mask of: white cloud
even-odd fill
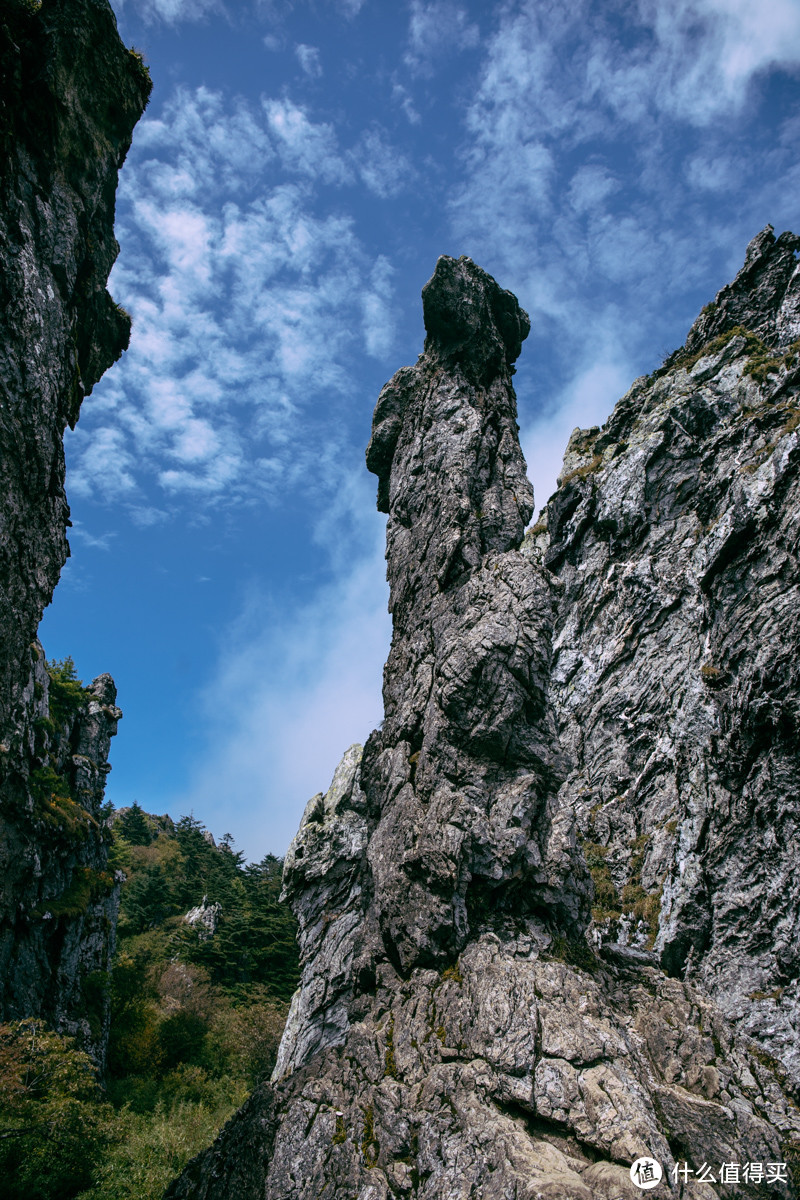
[[[690,187],[701,191],[718,192],[737,187],[741,179],[742,164],[736,162],[732,156],[698,154],[687,160],[685,167],[685,175]]]
[[[356,17],[364,6],[367,0],[336,0],[336,5],[348,19],[352,19]]]
[[[392,89],[392,100],[401,107],[409,123],[413,125],[419,124],[421,120],[421,116],[414,105],[410,92],[400,83],[394,81]]]
[[[350,173],[339,151],[336,135],[332,126],[325,124],[315,124],[309,118],[307,112],[287,99],[277,100],[271,99],[264,102],[264,109],[270,131],[273,135],[278,152],[285,167],[302,175],[332,183],[344,183],[349,181]]]
[[[308,77],[313,79],[318,78],[322,75],[322,69],[319,48],[302,43],[295,46],[295,55],[303,71]]]
[[[602,424],[610,414],[616,402],[629,386],[631,381],[631,370],[628,363],[598,361],[582,370],[574,377],[548,410],[526,425],[521,432],[521,441],[528,468],[528,474],[534,487],[537,510],[541,509],[555,490],[569,436],[576,426],[584,428]]]
[[[88,436],[85,425],[78,427],[70,436],[71,450],[80,454],[80,468],[70,474],[70,487],[77,494],[87,498],[100,494],[117,499],[124,498],[135,490],[133,472],[134,460],[126,446],[123,431],[107,426],[94,427]]]
[[[147,22],[160,21],[170,25],[186,21],[196,21],[212,13],[226,11],[220,0],[132,0],[136,5],[139,16]],[[117,0],[117,6],[121,9],[131,0]]]
[[[373,552],[320,591],[311,602],[294,610],[277,609],[263,596],[252,596],[238,621],[221,640],[218,666],[203,695],[208,751],[199,758],[189,789],[172,807],[235,830],[237,839],[254,859],[268,851],[283,853],[294,835],[308,797],[326,788],[343,751],[356,740],[363,743],[382,718],[381,680],[390,637],[382,548],[382,522],[372,515]]]
[[[111,291],[134,315],[131,348],[117,368],[103,379],[86,405],[71,452],[70,485],[85,494],[124,495],[145,514],[163,509],[139,493],[139,485],[153,479],[172,500],[188,494],[205,503],[235,504],[255,495],[267,500],[298,480],[296,443],[306,443],[312,456],[326,443],[352,390],[350,360],[363,344],[373,357],[387,354],[393,334],[391,267],[383,256],[367,256],[348,217],[315,213],[314,188],[320,182],[344,183],[353,173],[330,125],[318,123],[288,99],[267,101],[256,111],[202,88],[175,93],[159,117],[146,119],[122,176],[118,207],[118,235],[124,247],[111,279]],[[327,395],[324,409],[313,407],[319,393]]]
[[[800,5],[794,0],[771,0],[767,8],[744,0],[678,0],[668,5],[661,0],[642,0],[641,10],[643,18],[652,28],[658,40],[658,66],[664,73],[668,85],[660,95],[664,105],[689,120],[705,123],[725,109],[738,109],[744,104],[754,76],[770,66],[797,64],[800,60]]]
[[[685,328],[661,333],[664,291],[673,296],[672,308],[706,276],[722,242],[743,245],[774,212],[773,193],[760,179],[782,178],[783,193],[789,195],[790,152],[781,166],[769,145],[747,164],[746,179],[724,130],[752,95],[760,73],[774,64],[800,62],[800,3],[777,0],[776,35],[768,15],[737,0],[641,0],[600,5],[578,0],[567,6],[544,0],[517,0],[499,10],[494,33],[488,39],[473,96],[464,113],[463,176],[450,190],[449,209],[458,251],[472,256],[518,294],[533,319],[534,333],[525,354],[534,355],[537,336],[546,338],[558,362],[550,380],[551,394],[564,392],[577,424],[586,425],[608,414],[594,411],[591,391],[569,383],[578,368],[601,379],[609,363],[640,363],[658,338],[677,341],[697,311],[687,310]],[[714,196],[739,194],[742,200],[721,210],[708,202]]]
[[[389,141],[386,131],[374,124],[370,129],[366,130],[353,150],[352,157],[362,181],[372,193],[383,199],[396,195],[411,184],[416,174],[408,158]]]
[[[108,531],[104,534],[96,535],[91,533],[82,522],[76,519],[73,524],[69,537],[70,542],[76,539],[88,548],[109,551],[111,547],[111,542],[117,535],[117,531]]]
[[[568,188],[568,198],[575,211],[582,214],[595,210],[620,188],[620,183],[606,167],[589,163],[580,167],[573,175]]]
[[[412,70],[428,74],[433,73],[437,64],[444,58],[478,44],[480,33],[477,25],[470,21],[466,10],[451,0],[410,0],[409,48],[404,61]]]
[[[149,528],[157,524],[161,524],[167,520],[169,516],[168,510],[158,509],[152,506],[133,504],[128,509],[130,518],[135,525],[141,528]]]
[[[366,352],[375,358],[382,358],[388,354],[394,339],[394,324],[392,306],[393,293],[392,288],[393,268],[386,257],[381,256],[376,261],[371,271],[368,290],[364,292],[362,300],[363,323]]]

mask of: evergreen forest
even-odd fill
[[[0,1175],[6,1200],[156,1200],[187,1161],[205,1147],[258,1083],[270,1075],[298,972],[294,917],[279,899],[283,861],[271,855],[248,865],[227,834],[219,842],[191,815],[177,821],[148,814],[137,803],[114,814],[109,869],[123,872],[117,943],[110,985],[110,1038],[105,1076],[101,1077],[88,1055],[38,1018],[0,1024]],[[189,911],[198,909],[201,920],[186,921]]]

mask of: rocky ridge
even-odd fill
[[[661,1192],[677,1196],[796,1196],[800,1130],[793,1077],[796,904],[791,876],[796,801],[797,627],[797,239],[767,230],[751,243],[743,272],[698,319],[684,348],[621,400],[605,427],[573,434],[558,491],[527,535],[533,500],[518,441],[512,368],[530,324],[514,298],[468,259],[441,259],[423,294],[427,343],[418,364],[398,372],[378,397],[368,458],[387,523],[387,562],[394,633],[384,678],[385,720],[364,746],[348,750],[327,793],[311,799],[287,858],[283,885],[299,923],[303,971],[273,1077],[168,1191],[169,1200],[455,1197],[585,1200],[640,1195],[627,1170],[639,1154],[653,1154],[666,1170]],[[694,1169],[746,1162],[787,1163],[786,1179],[706,1183],[672,1174],[678,1161]],[[774,995],[751,993],[783,970]]]
[[[107,837],[102,806],[109,740],[120,714],[111,677],[102,674],[88,689],[69,688],[70,678],[61,679],[60,704],[52,705],[54,684],[35,634],[69,551],[65,533],[70,518],[64,490],[63,433],[77,421],[82,399],[128,344],[130,318],[109,296],[105,284],[118,250],[112,229],[117,175],[151,88],[141,57],[123,47],[107,0],[6,0],[0,22],[0,491],[3,497],[0,553],[0,869],[3,880],[0,916],[0,1019],[42,1014],[65,1032],[79,1033],[97,1058],[102,1059],[106,1019],[103,984],[113,941],[116,884],[107,871]]]
[[[673,354],[655,376],[637,380],[603,427],[573,433],[557,493],[527,540],[526,551],[543,564],[558,595],[550,689],[571,768],[559,799],[575,811],[596,884],[594,935],[598,941],[652,947],[663,970],[699,985],[742,1030],[752,1035],[800,1081],[800,896],[794,878],[800,843],[798,796],[800,776],[800,575],[798,571],[800,318],[800,237],[767,228],[750,243],[742,270],[695,321],[684,349]]]

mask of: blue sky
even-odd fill
[[[739,269],[746,244],[765,224],[800,230],[800,0],[624,0],[480,4],[443,0],[116,0],[123,40],[143,51],[156,86],[121,175],[116,221],[121,253],[109,286],[134,319],[131,349],[85,401],[78,428],[66,438],[72,555],[40,632],[48,657],[73,656],[82,679],[110,670],[125,714],[112,749],[108,799],[176,816],[192,810],[217,836],[229,830],[248,859],[286,850],[309,795],[324,789],[343,750],[366,737],[381,717],[381,673],[390,638],[383,556],[384,519],[375,510],[375,483],[363,464],[372,411],[381,384],[422,350],[420,290],[441,254],[467,254],[518,295],[534,321],[516,373],[523,443],[539,507],[552,492],[570,429],[601,422],[632,381],[681,343],[698,310]]]

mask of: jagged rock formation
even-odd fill
[[[196,927],[200,941],[205,941],[214,936],[222,913],[222,906],[219,902],[209,903],[208,895],[204,895],[200,905],[189,910],[184,917],[184,921],[188,924]]]
[[[627,1170],[637,1155],[652,1153],[666,1169],[661,1195],[786,1197],[800,1194],[795,1180],[683,1183],[673,1166],[753,1162],[798,1164],[800,1127],[792,1085],[797,891],[791,879],[797,798],[797,469],[798,465],[796,239],[765,232],[751,245],[743,272],[699,318],[685,347],[651,378],[638,380],[602,430],[575,431],[559,489],[526,537],[533,502],[518,442],[511,372],[529,323],[514,299],[468,259],[441,259],[423,295],[427,340],[420,362],[397,373],[378,399],[367,463],[379,478],[378,506],[388,513],[387,554],[394,632],[384,683],[386,719],[364,748],[348,750],[327,793],[312,798],[285,863],[285,890],[299,920],[303,971],[273,1076],[167,1193],[170,1200],[349,1200],[491,1198],[582,1200],[640,1195]],[[772,996],[744,1000],[780,969],[780,986]]]
[[[42,647],[36,642],[34,668],[18,709],[11,742],[0,747],[7,762],[15,763],[14,773],[3,774],[3,805],[0,811],[0,860],[3,922],[0,931],[0,1000],[4,1020],[41,1015],[61,1032],[74,1035],[99,1064],[103,1065],[109,1025],[108,978],[113,952],[121,875],[107,868],[111,836],[103,801],[110,739],[122,714],[115,704],[116,690],[110,675],[101,675],[87,688],[67,689],[47,671]]]
[[[107,0],[6,0],[0,20],[0,489],[2,500],[0,539],[0,870],[4,882],[0,911],[0,1018],[44,1015],[65,1031],[83,1032],[86,1044],[101,1058],[103,1041],[102,981],[113,939],[114,881],[106,873],[107,845],[101,810],[109,740],[119,717],[111,678],[101,675],[67,712],[47,707],[52,685],[35,634],[68,552],[65,531],[70,516],[64,492],[63,429],[76,423],[82,398],[127,345],[131,321],[106,293],[106,280],[119,248],[112,234],[117,173],[151,88],[140,57],[123,48]]]
[[[654,377],[637,380],[601,430],[575,431],[568,449],[560,485],[529,548],[545,566],[558,595],[551,691],[571,769],[559,799],[575,809],[602,897],[596,913],[598,938],[652,945],[667,973],[698,983],[743,1030],[753,1035],[800,1080],[800,895],[794,879],[800,848],[800,573],[798,569],[800,317],[800,237],[766,229],[751,242],[742,271],[699,316],[686,342]]]

